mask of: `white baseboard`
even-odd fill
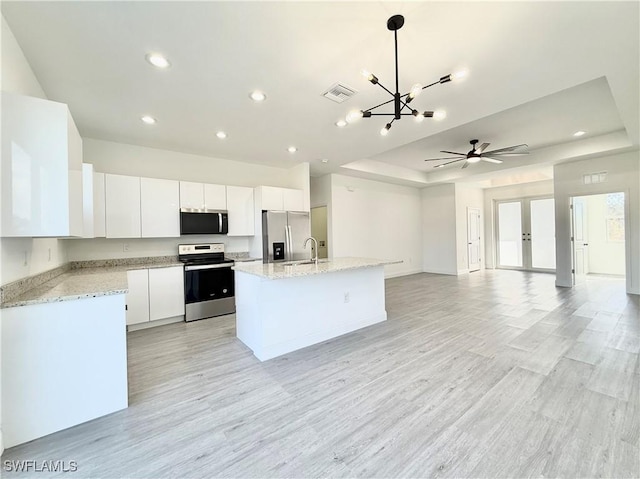
[[[127,330],[128,332],[146,329],[155,327],[184,321],[184,316],[178,316],[174,317],[158,320],[130,325],[127,326]]]
[[[428,273],[436,274],[449,275],[455,276],[458,274],[457,271],[446,270],[432,269],[424,269],[423,272]]]
[[[385,279],[387,279],[399,277],[416,274],[419,274],[423,272],[422,270],[415,270],[411,271],[401,272],[391,274],[387,274],[385,275]]]

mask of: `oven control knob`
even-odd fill
[[[223,293],[225,293],[225,294],[229,291],[226,289],[227,288],[223,289]]]

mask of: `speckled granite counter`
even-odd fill
[[[398,264],[402,262],[401,260],[384,260],[367,258],[349,257],[337,258],[328,260],[322,259],[316,264],[304,264],[270,263],[266,264],[262,263],[237,264],[232,268],[236,271],[250,274],[262,277],[268,279],[280,279],[328,273],[393,264]]]
[[[155,258],[135,258],[119,260],[105,260],[81,262],[74,262],[61,274],[41,284],[31,288],[16,297],[6,299],[0,306],[2,308],[9,308],[34,304],[75,300],[85,298],[128,293],[127,276],[127,270],[159,268],[183,265],[174,257],[157,257]]]

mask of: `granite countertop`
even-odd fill
[[[128,293],[127,270],[144,269],[184,266],[174,258],[168,258],[164,260],[152,259],[147,263],[136,261],[129,263],[125,261],[119,264],[114,260],[103,260],[91,262],[80,262],[73,264],[71,268],[61,274],[38,286],[31,288],[14,298],[2,303],[1,308],[8,308],[45,303],[65,301],[109,295],[123,294]]]
[[[306,276],[337,272],[347,270],[381,266],[385,265],[402,263],[402,260],[386,260],[366,258],[348,257],[343,258],[328,259],[322,259],[316,264],[301,264],[273,263],[251,263],[247,264],[241,263],[237,264],[232,268],[236,271],[258,276],[272,280]]]

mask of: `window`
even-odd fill
[[[624,225],[624,193],[614,193],[606,195],[606,212],[605,216],[606,226],[606,237],[608,242],[624,242],[625,238]]]

